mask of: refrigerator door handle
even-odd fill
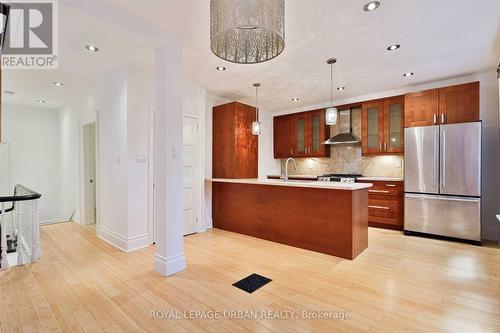
[[[441,184],[443,189],[447,188],[446,187],[446,143],[446,132],[447,131],[443,130],[443,134],[442,139],[443,140],[442,145],[442,175]]]
[[[438,171],[438,146],[437,148],[438,142],[438,133],[436,130],[434,133],[433,141],[434,139],[433,146],[434,169],[433,176],[433,186],[435,189],[437,185]]]

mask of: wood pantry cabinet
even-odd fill
[[[404,110],[405,108],[403,95],[389,98],[370,101],[362,103],[362,155],[403,154],[404,150]]]
[[[405,127],[427,126],[478,121],[480,119],[479,110],[479,81],[417,92],[405,94]]]
[[[322,143],[327,140],[329,136],[329,127],[325,122],[325,109],[320,109],[306,112],[281,116],[274,117],[274,158],[303,157],[330,157],[330,151],[329,147]]]
[[[253,120],[255,122],[255,108],[238,102],[227,103],[213,108],[213,145],[212,149],[213,157],[213,169],[212,173],[214,178],[257,178],[258,174],[258,136],[253,135],[251,129]]]
[[[404,225],[404,183],[401,181],[378,181],[358,180],[358,182],[367,183],[372,183],[373,187],[368,189],[368,222],[370,227],[378,227],[391,229],[402,230]]]

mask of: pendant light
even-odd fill
[[[327,108],[325,114],[325,123],[328,125],[335,125],[337,122],[337,114],[338,116],[337,110],[338,109],[333,106],[333,64],[337,63],[337,58],[331,58],[327,60],[327,64],[329,64],[331,68],[331,94],[330,107]]]
[[[259,117],[258,98],[258,87],[262,84],[258,83],[254,83],[253,85],[255,88],[255,101],[256,119],[252,124],[252,134],[255,135],[259,135],[261,131],[261,125],[259,121]]]
[[[242,64],[253,64],[268,61],[280,55],[285,47],[285,0],[210,0],[210,46],[213,53],[220,58],[227,61]]]

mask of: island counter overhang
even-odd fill
[[[212,183],[212,215],[214,227],[279,243],[353,260],[368,247],[368,188],[373,185],[365,183],[345,184],[341,183],[303,182],[272,180],[242,179],[206,179]]]

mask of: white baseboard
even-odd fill
[[[166,258],[158,254],[154,254],[153,263],[153,270],[165,276],[169,276],[181,271],[186,268],[186,262],[185,258],[184,253],[181,253],[176,255]]]
[[[40,225],[47,225],[59,223],[66,222],[63,218],[58,218],[56,219],[52,219],[40,221],[39,222]]]
[[[213,227],[213,222],[211,218],[209,219],[204,220],[200,223],[202,224],[204,229],[202,230],[205,231],[209,229],[212,229]]]
[[[126,238],[121,235],[102,226],[99,226],[97,232],[98,237],[113,246],[125,252],[130,252],[142,248],[149,246],[149,236],[148,234]]]

